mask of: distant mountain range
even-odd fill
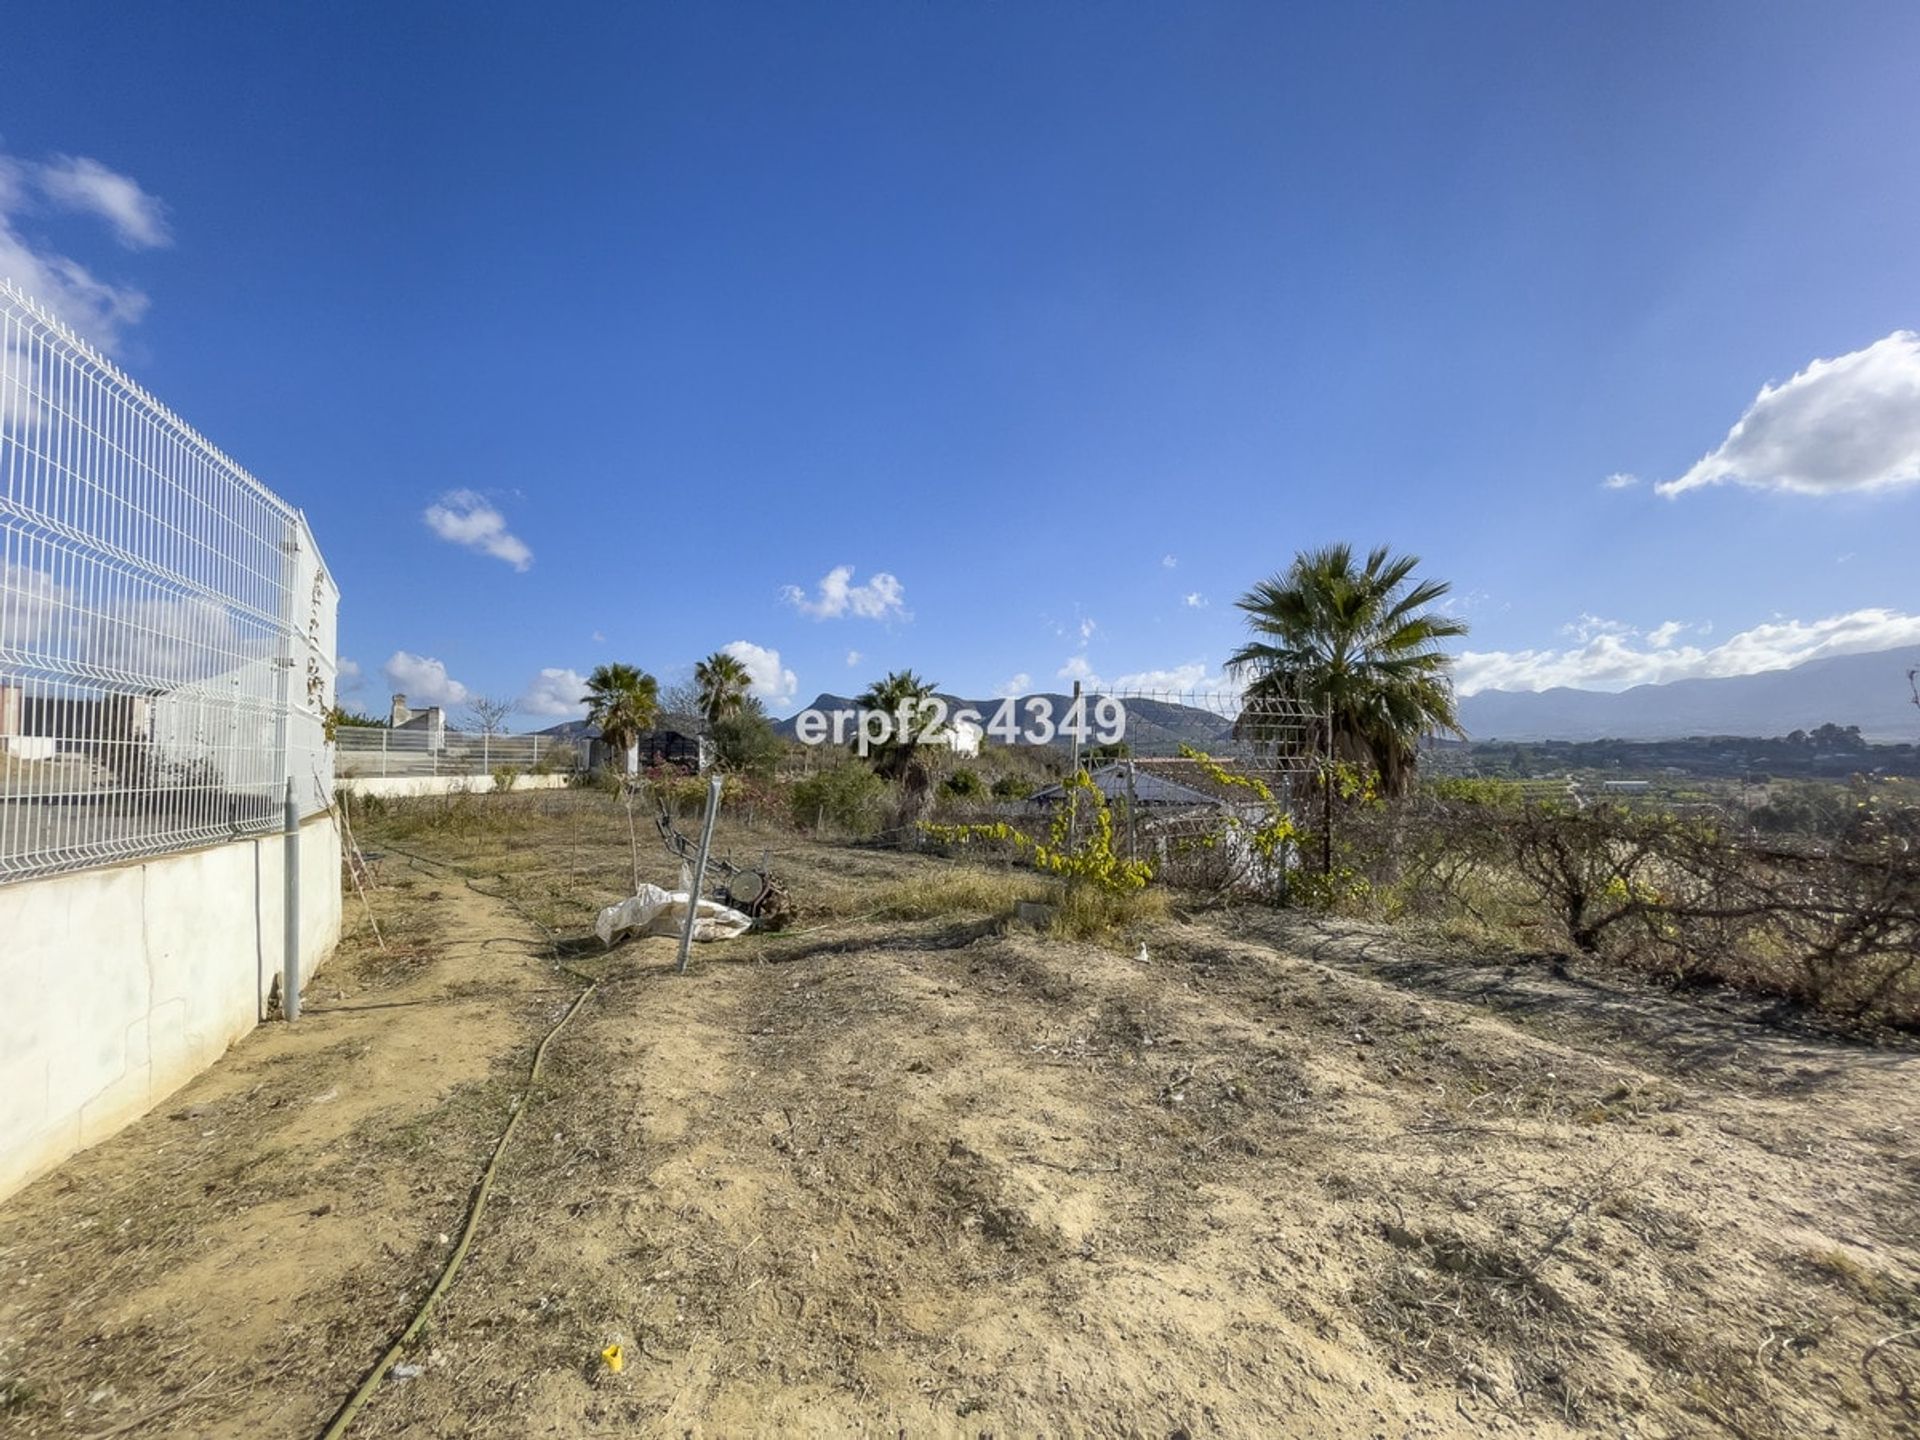
[[[1830,724],[1858,726],[1866,739],[1883,742],[1920,741],[1920,708],[1915,707],[1906,672],[1920,667],[1920,646],[1810,661],[1791,668],[1746,675],[1643,685],[1616,693],[1561,687],[1538,692],[1482,691],[1460,700],[1461,719],[1471,740],[1660,740],[1719,735],[1769,738]],[[1233,719],[1204,709],[1155,700],[1127,699],[1126,740],[1137,755],[1173,754],[1182,744],[1219,751],[1228,748]],[[855,698],[825,691],[806,707],[827,714],[858,711]],[[951,714],[968,707],[991,719],[1002,701],[942,694]],[[1019,699],[1044,698],[1056,720],[1066,716],[1072,697],[1060,692]],[[575,739],[589,727],[575,720],[540,733]],[[792,738],[795,720],[776,720],[775,730]]]
[[[1202,749],[1220,749],[1233,728],[1233,718],[1198,708],[1151,699],[1126,699],[1125,741],[1137,755],[1175,754],[1183,743]],[[1049,713],[1056,723],[1064,721],[1074,700],[1067,693],[1041,693],[1017,698],[1015,716],[1024,734],[1030,731],[1028,700],[1039,699],[1049,702]],[[981,716],[983,726],[992,720],[1004,701],[1000,698],[970,699],[942,693],[950,716],[970,707]],[[832,717],[837,712],[857,713],[859,707],[853,697],[823,692],[806,707]],[[786,737],[794,736],[794,719],[775,721],[775,728]],[[1099,717],[1090,711],[1087,723],[1099,730]]]
[[[569,720],[545,728],[535,733],[561,741],[572,743],[598,738],[600,732],[597,726],[585,720]],[[661,731],[675,731],[687,735],[697,735],[703,726],[699,717],[665,712],[655,719],[655,729]]]
[[[1795,667],[1746,675],[1643,685],[1616,693],[1559,688],[1536,692],[1482,691],[1460,700],[1461,720],[1471,740],[1656,740],[1715,735],[1775,737],[1828,724],[1859,727],[1864,738],[1881,742],[1920,741],[1920,710],[1915,707],[1906,672],[1920,666],[1920,646],[1808,661]]]

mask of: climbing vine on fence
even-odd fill
[[[1266,782],[1257,776],[1229,771],[1210,756],[1190,746],[1182,745],[1182,757],[1195,763],[1211,782],[1221,787],[1247,790],[1263,809],[1261,819],[1253,821],[1231,811],[1224,813],[1225,828],[1243,835],[1252,852],[1269,865],[1283,863],[1288,844],[1297,838],[1298,830],[1287,811]],[[1218,837],[1209,837],[1209,843],[1214,843]]]
[[[1060,876],[1071,883],[1087,883],[1106,891],[1124,892],[1142,889],[1152,877],[1152,866],[1144,861],[1124,859],[1114,851],[1112,817],[1104,795],[1084,771],[1077,771],[1062,784],[1062,805],[1052,821],[1047,841],[1036,840],[1003,821],[955,825],[921,822],[920,830],[934,840],[957,845],[985,842],[1007,844],[1029,857],[1036,868]],[[1074,837],[1076,809],[1084,819],[1086,834],[1076,842]]]

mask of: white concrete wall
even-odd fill
[[[109,867],[0,886],[0,1198],[147,1112],[212,1062],[258,1023],[283,960],[284,837],[272,835]],[[309,979],[338,941],[341,923],[340,838],[334,818],[323,812],[304,823],[300,846],[302,975]]]
[[[336,787],[354,795],[393,797],[413,797],[459,793],[488,793],[495,789],[493,775],[404,776],[338,776]],[[569,776],[562,774],[538,775],[522,774],[515,779],[512,791],[563,789],[569,784]]]

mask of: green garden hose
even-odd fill
[[[458,1240],[440,1273],[408,1324],[337,1412],[321,1440],[336,1440],[345,1435],[357,1414],[425,1325],[435,1304],[448,1289],[461,1268],[475,1234],[500,1165],[537,1084],[549,1046],[596,991],[600,981],[583,976],[588,982],[569,1007],[542,1039],[534,1052],[525,1088],[482,1171]]]

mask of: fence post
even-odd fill
[[[1127,762],[1127,830],[1128,858],[1130,862],[1137,861],[1137,838],[1135,820],[1137,805],[1137,793],[1135,769],[1135,762],[1130,758]]]
[[[1075,712],[1082,704],[1082,681],[1076,680],[1073,685],[1072,700],[1068,714],[1069,722],[1075,724],[1071,732],[1069,781],[1076,780],[1080,767],[1080,732],[1084,725],[1073,720]],[[1077,851],[1078,827],[1077,801],[1078,797],[1077,784],[1070,784],[1067,788],[1067,799],[1069,807],[1069,848]],[[1081,710],[1081,720],[1084,721],[1084,710]]]
[[[285,784],[285,837],[283,853],[284,887],[284,945],[281,985],[283,1016],[290,1023],[298,1021],[300,1008],[300,814],[295,780],[290,775]]]
[[[1332,871],[1332,834],[1333,812],[1334,758],[1331,705],[1330,699],[1326,704],[1324,712],[1324,740],[1326,751],[1323,779],[1323,830],[1322,843],[1323,877],[1330,878]]]
[[[688,896],[687,916],[680,944],[678,968],[682,975],[686,972],[698,914],[698,906],[722,792],[724,776],[717,774],[710,778],[707,809]]]

